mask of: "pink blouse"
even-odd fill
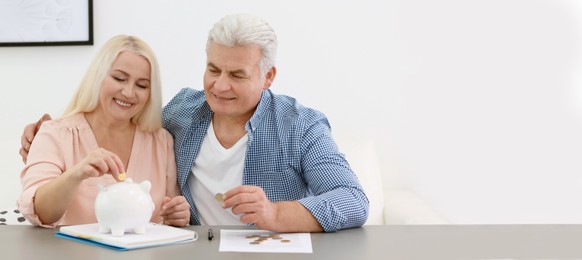
[[[46,227],[54,227],[58,225],[72,225],[97,222],[94,207],[95,199],[99,191],[98,184],[105,186],[117,182],[110,174],[84,180],[76,192],[75,197],[63,217],[55,223],[42,223],[35,212],[34,199],[37,189],[43,185],[53,180],[85,158],[92,151],[99,148],[97,142],[90,126],[82,113],[60,120],[44,122],[38,132],[30,149],[26,165],[20,176],[23,189],[18,202],[18,206],[25,218],[35,225]],[[155,205],[155,209],[150,220],[157,223],[163,221],[159,214],[164,196],[174,197],[180,194],[177,184],[176,167],[172,136],[163,128],[152,133],[146,132],[136,129],[130,158],[126,168],[127,178],[132,178],[134,182],[150,181],[152,185],[150,192]]]

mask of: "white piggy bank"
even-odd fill
[[[132,230],[137,234],[144,234],[146,225],[150,220],[155,206],[149,192],[152,184],[147,180],[140,183],[133,183],[131,178],[127,178],[124,182],[120,182],[109,185],[105,187],[99,186],[100,190],[95,201],[95,211],[100,233],[110,233],[114,236],[122,236],[127,230]]]

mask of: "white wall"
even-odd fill
[[[486,0],[480,1],[449,0],[273,1],[216,1],[96,0],[94,4],[95,46],[43,47],[0,47],[0,85],[5,91],[0,97],[0,113],[4,122],[0,130],[0,156],[4,178],[0,185],[0,206],[12,205],[20,192],[19,173],[23,165],[18,154],[19,140],[23,126],[36,120],[45,112],[55,116],[61,113],[98,47],[111,36],[122,33],[138,35],[148,41],[157,52],[161,65],[166,103],[181,87],[201,88],[205,58],[204,47],[208,28],[223,15],[236,12],[255,13],[268,19],[279,34],[278,76],[272,89],[276,92],[295,96],[303,103],[327,113],[336,133],[378,135],[383,152],[384,170],[404,174],[411,186],[452,223],[582,223],[582,112],[581,62],[582,10],[575,1]]]

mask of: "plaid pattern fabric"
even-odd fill
[[[254,114],[245,127],[248,134],[247,150],[243,174],[243,184],[262,187],[270,201],[298,201],[311,212],[327,232],[364,225],[367,218],[369,202],[357,178],[332,138],[327,118],[321,112],[301,106],[291,97],[273,94],[270,90],[265,90]],[[179,185],[183,194],[191,205],[191,224],[200,224],[196,208],[196,204],[192,199],[187,180],[191,175],[191,170],[212,117],[212,112],[205,99],[204,92],[185,87],[163,109],[164,127],[174,136]]]

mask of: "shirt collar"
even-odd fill
[[[258,104],[256,109],[253,115],[247,123],[245,127],[245,128],[247,132],[251,132],[255,130],[259,125],[265,116],[267,112],[272,99],[272,94],[270,90],[267,89],[262,91],[261,97]]]
[[[199,123],[201,123],[211,119],[213,113],[205,97],[204,98],[204,102],[202,102],[195,108],[196,114],[194,115],[194,119],[197,120],[199,120]]]

